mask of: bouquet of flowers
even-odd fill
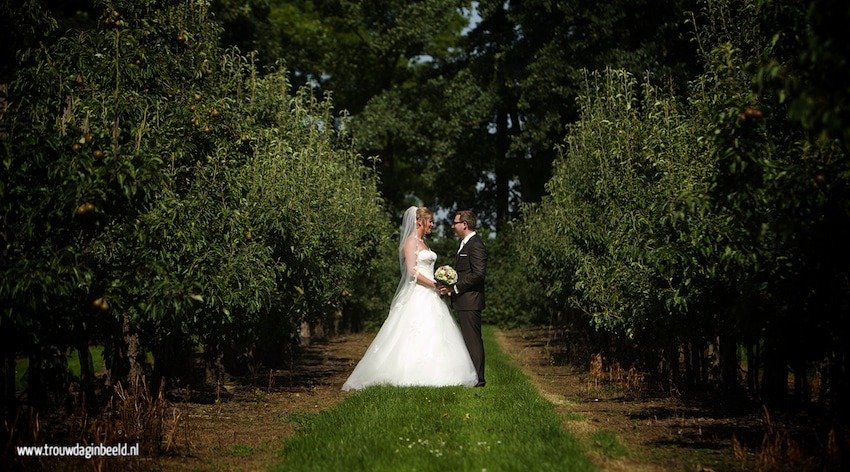
[[[449,286],[454,285],[457,281],[457,275],[456,271],[450,265],[445,265],[440,267],[435,271],[434,276],[437,281]]]

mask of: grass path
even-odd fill
[[[497,346],[492,328],[484,327],[488,386],[482,389],[454,387],[450,388],[411,388],[377,387],[354,393],[338,406],[318,413],[304,414],[298,418],[301,428],[296,436],[285,442],[281,461],[271,470],[363,470],[474,471],[530,470],[576,471],[595,470],[579,443],[565,431],[551,404],[541,397],[527,378]]]

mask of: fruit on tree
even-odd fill
[[[106,311],[110,308],[108,302],[104,296],[103,298],[103,296],[96,299],[92,302],[92,306],[102,311]]]
[[[88,214],[92,212],[96,209],[96,207],[93,203],[89,202],[85,202],[80,205],[79,206],[76,211],[76,214],[81,216],[84,215]]]

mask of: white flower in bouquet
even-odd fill
[[[457,274],[455,270],[451,266],[445,265],[440,267],[435,271],[434,275],[436,280],[444,284],[449,285],[454,285],[457,281]]]

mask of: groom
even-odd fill
[[[478,381],[476,388],[485,386],[484,369],[485,358],[481,330],[481,314],[485,306],[485,283],[487,252],[482,240],[475,232],[476,220],[474,213],[468,210],[459,210],[452,217],[452,229],[461,241],[456,257],[454,267],[459,278],[454,286],[442,288],[441,294],[451,294],[451,305],[457,315],[463,338],[477,373]]]

